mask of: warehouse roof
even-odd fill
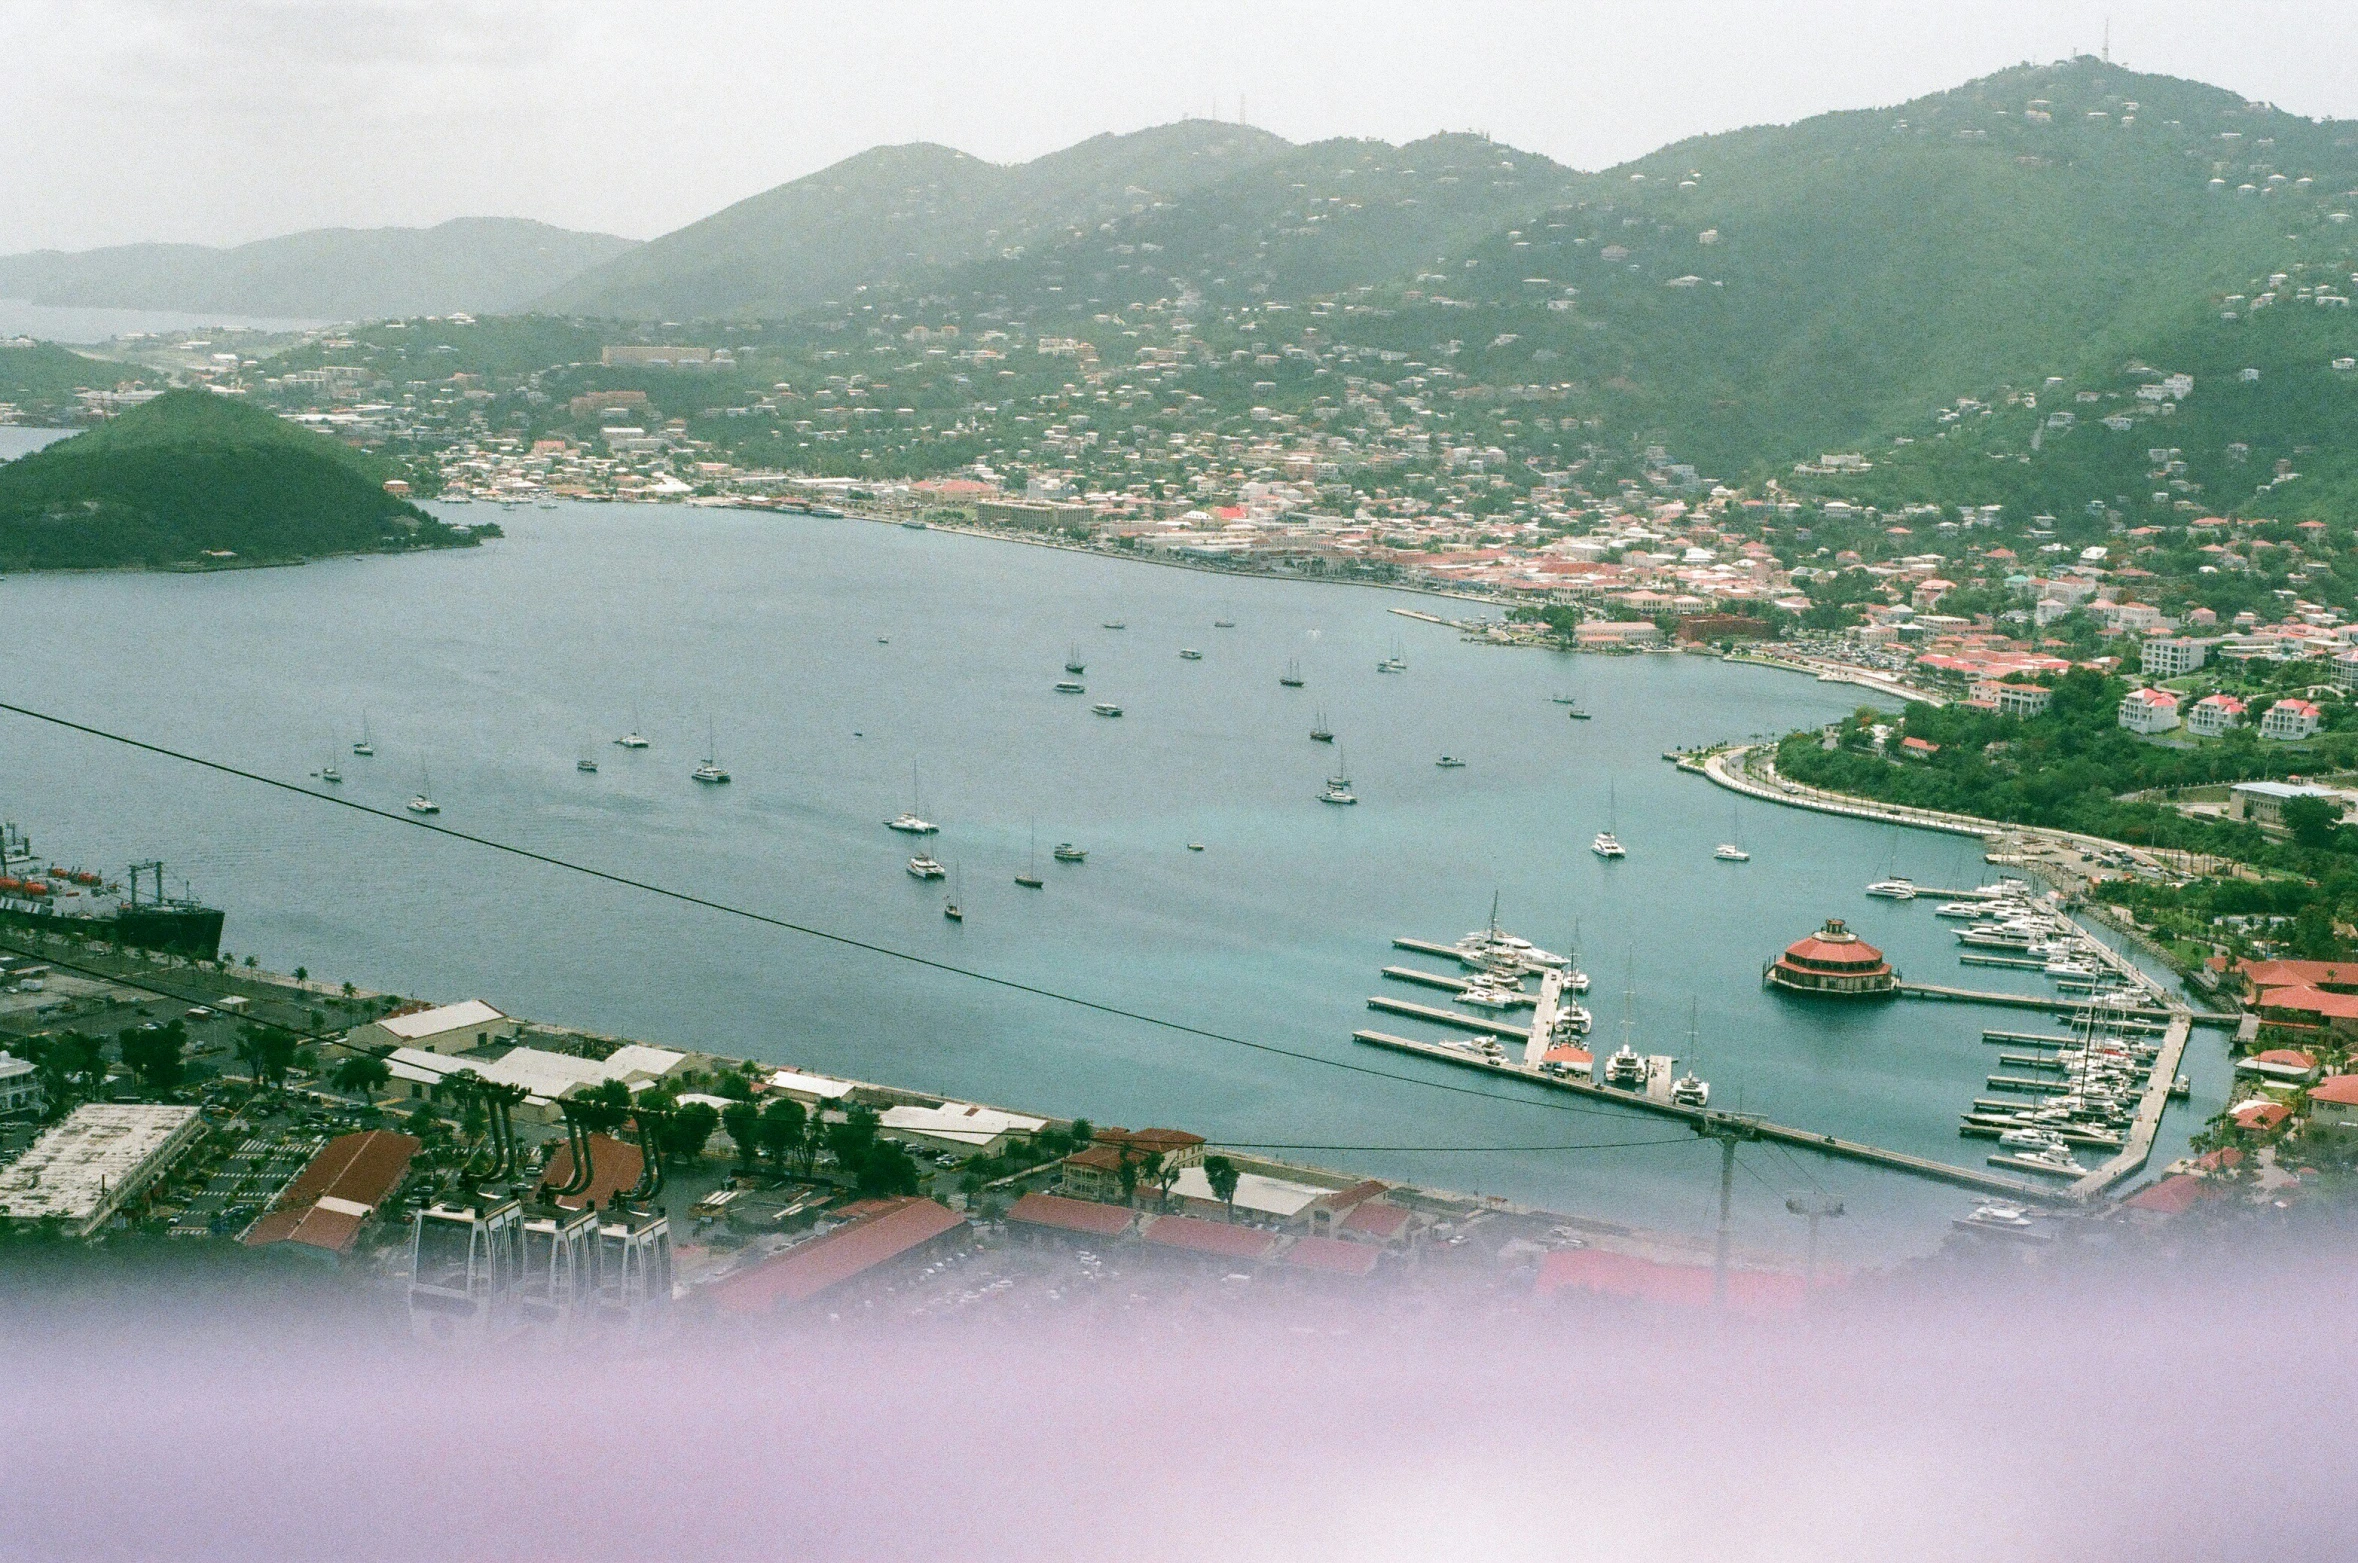
[[[347,1251],[370,1215],[397,1190],[423,1142],[408,1135],[382,1129],[337,1136],[318,1152],[243,1239],[249,1247],[290,1241],[336,1253]]]
[[[126,1182],[140,1175],[152,1160],[190,1130],[200,1111],[191,1105],[87,1104],[45,1132],[0,1174],[0,1207],[17,1220],[53,1217],[84,1221],[99,1214]]]
[[[733,1314],[757,1313],[805,1302],[964,1225],[964,1219],[930,1199],[910,1198],[894,1201],[878,1213],[799,1246],[717,1283],[712,1289],[713,1302],[721,1311]]]
[[[456,1004],[388,1016],[375,1023],[395,1036],[412,1039],[443,1034],[450,1031],[505,1022],[507,1017],[483,1000],[470,1000]]]

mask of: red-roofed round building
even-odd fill
[[[1817,932],[1790,945],[1781,956],[1763,967],[1763,984],[1798,993],[1848,997],[1882,997],[1896,994],[1899,976],[1879,950],[1848,930],[1841,919],[1831,919]]]

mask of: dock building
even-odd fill
[[[0,1172],[0,1216],[16,1221],[56,1220],[78,1237],[91,1236],[158,1180],[203,1134],[201,1111],[191,1105],[87,1104],[44,1132],[24,1153]]]
[[[350,1252],[360,1234],[399,1190],[423,1142],[409,1135],[383,1129],[341,1135],[325,1144],[242,1240],[250,1247],[291,1244],[337,1258]]]
[[[1764,985],[1804,994],[1850,997],[1884,997],[1897,993],[1900,977],[1878,949],[1851,932],[1840,918],[1832,918],[1816,933],[1795,942],[1763,969]]]

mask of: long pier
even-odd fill
[[[1406,983],[1434,988],[1462,995],[1475,985],[1471,981],[1407,967],[1387,966],[1381,970],[1386,978]],[[1510,995],[1509,1008],[1534,1007],[1537,1001],[1530,995],[1515,992]]]
[[[1465,960],[1464,952],[1452,945],[1397,935],[1392,941],[1392,947],[1459,961],[1462,965]]]
[[[2142,1169],[2148,1160],[2191,1033],[2195,1013],[2187,1010],[2175,1018],[2165,1033],[2123,1147],[2117,1155],[2069,1186],[2071,1196],[2085,1201],[2096,1198],[2127,1177]]]
[[[1513,1041],[1528,1042],[1530,1027],[1488,1020],[1461,1012],[1379,996],[1367,998],[1368,1008]]]
[[[1980,1170],[1755,1119],[1749,1125],[1760,1138],[1913,1175],[2012,1198],[2053,1201],[2063,1197],[2058,1191]],[[1708,1110],[1683,1107],[1662,1099],[1552,1074],[1524,1064],[1477,1056],[1459,1048],[1363,1029],[1353,1032],[1354,1041],[1498,1074],[1694,1124],[1702,1124],[1713,1116]]]

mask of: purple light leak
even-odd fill
[[[383,1315],[311,1329],[161,1309],[132,1324],[10,1327],[1,1415],[10,1477],[0,1556],[31,1559],[1273,1559],[1364,1563],[1440,1559],[2100,1559],[2347,1558],[2358,1535],[2347,1475],[2354,1390],[2347,1260],[2260,1271],[2222,1257],[2216,1266],[2075,1278],[1958,1271],[1856,1289],[1808,1317],[1720,1326],[1699,1312],[1511,1298],[1485,1309],[1383,1309],[1300,1294],[1275,1304],[885,1328],[809,1315],[685,1333],[665,1348],[637,1353],[541,1341],[432,1355],[389,1335]]]

